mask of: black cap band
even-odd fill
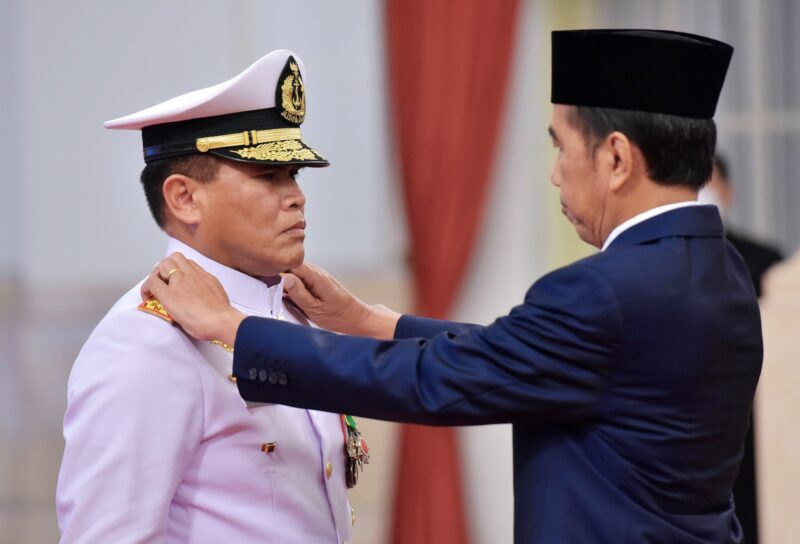
[[[142,128],[142,134],[144,159],[146,163],[179,156],[206,152],[236,161],[282,164],[303,164],[309,166],[328,166],[328,162],[303,142],[297,124],[286,121],[276,108],[262,109],[153,125]],[[210,146],[206,140],[211,140]]]

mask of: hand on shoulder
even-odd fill
[[[158,299],[173,320],[177,323],[190,335],[200,340],[217,340],[233,346],[239,324],[246,316],[231,306],[227,294],[217,278],[205,270],[193,261],[176,252],[161,261],[142,286],[141,292],[144,301],[153,296]]]
[[[306,314],[310,320],[322,328],[343,333],[389,339],[393,337],[396,324],[401,315],[381,305],[369,305],[360,300],[343,286],[325,269],[305,261],[302,265],[284,274],[284,289],[286,296]]]

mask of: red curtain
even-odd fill
[[[442,319],[450,313],[470,259],[481,218],[507,92],[518,0],[385,0],[392,113],[408,223],[417,313]],[[462,544],[468,541],[462,501],[457,446],[453,429],[406,426],[401,429],[392,536],[393,544]]]

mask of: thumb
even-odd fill
[[[296,282],[298,281],[297,277],[293,274],[289,273],[283,273],[282,275],[284,283],[284,291],[288,292],[296,287]]]
[[[316,298],[307,290],[303,282],[298,277],[291,273],[286,273],[283,275],[284,283],[284,291],[291,300],[303,310],[306,311],[310,306],[316,302]]]

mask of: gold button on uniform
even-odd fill
[[[356,519],[356,518],[354,509],[351,508],[351,516],[352,524],[354,527]]]
[[[327,479],[328,477],[329,480],[332,475],[333,471],[333,466],[332,464],[329,460],[326,464],[325,468],[325,472]]]
[[[265,453],[272,453],[275,449],[277,446],[277,442],[268,442],[270,443],[265,443],[261,445],[261,451]]]

